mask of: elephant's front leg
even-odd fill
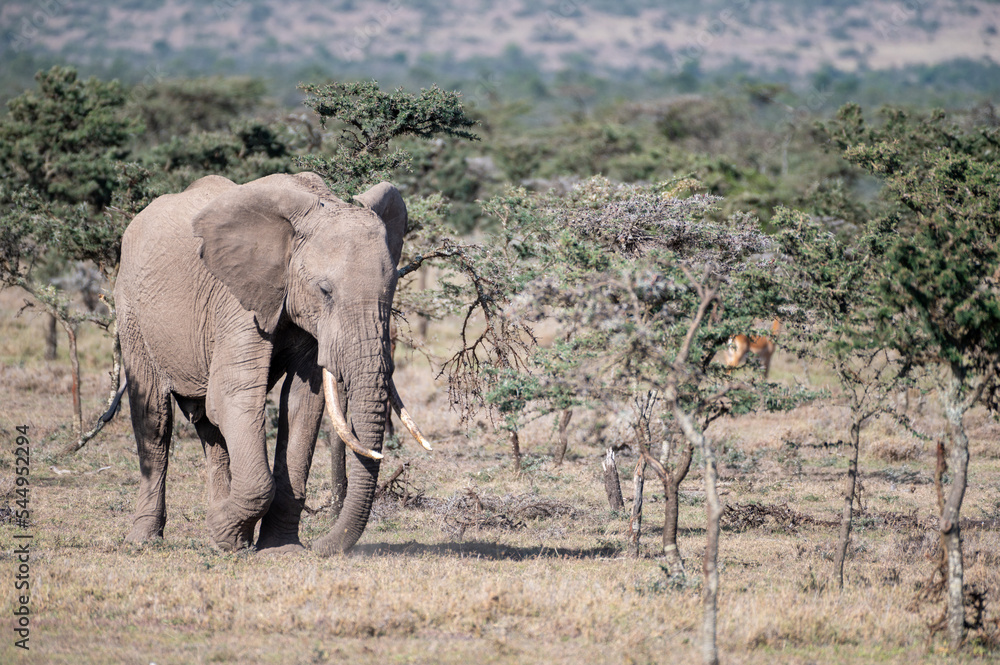
[[[276,488],[275,498],[262,522],[257,544],[258,551],[269,548],[283,548],[287,550],[303,550],[298,533],[300,519],[306,496],[306,485],[325,404],[321,389],[321,371],[313,357],[289,370],[280,395],[278,431],[275,450],[274,473]]]
[[[265,392],[263,387],[255,388],[248,387],[235,394],[226,395],[220,401],[222,405],[215,410],[215,417],[228,450],[230,479],[228,497],[209,506],[207,520],[211,537],[221,550],[230,551],[250,546],[253,541],[253,532],[257,522],[266,512],[274,497],[275,485],[267,460],[264,411]],[[209,467],[221,467],[222,459],[212,459],[210,448]],[[224,493],[224,487],[220,486],[214,496],[221,497]]]

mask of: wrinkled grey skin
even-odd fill
[[[160,196],[132,221],[123,237],[121,266],[115,289],[119,333],[141,475],[133,527],[125,539],[136,542],[162,537],[165,520],[165,482],[172,425],[171,395],[195,426],[208,459],[209,532],[219,549],[232,550],[251,545],[256,522],[261,521],[257,548],[299,549],[298,528],[310,465],[325,404],[321,367],[330,370],[350,404],[355,435],[365,447],[380,451],[387,414],[387,387],[393,368],[389,347],[389,322],[407,213],[396,187],[383,182],[355,199],[364,206],[347,204],[334,196],[315,173],[270,176],[239,186],[220,176],[203,177],[179,194]],[[328,534],[312,545],[324,556],[352,548],[364,530],[376,486],[379,462],[357,455],[344,507]],[[268,463],[265,441],[265,397],[283,375],[273,475]]]

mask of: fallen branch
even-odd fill
[[[374,497],[375,499],[379,498],[385,494],[393,483],[408,469],[409,463],[404,462],[382,483],[377,488]]]

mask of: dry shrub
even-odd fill
[[[917,460],[924,450],[924,442],[901,430],[887,419],[877,419],[870,426],[864,428],[861,434],[861,445],[864,451],[873,457],[891,463]]]
[[[396,501],[403,506],[420,506],[424,499],[424,490],[414,485],[409,479],[409,463],[404,463],[378,486],[375,495],[376,500]]]
[[[894,531],[907,530],[932,530],[936,528],[938,523],[938,518],[929,516],[922,518],[918,515],[916,510],[906,513],[887,511],[864,510],[857,513],[857,520],[870,520],[872,526],[889,529]]]
[[[371,511],[372,516],[378,519],[384,519],[407,507],[418,508],[434,505],[437,500],[425,497],[424,489],[417,486],[409,480],[409,464],[405,463],[379,485],[376,491]]]
[[[893,554],[893,558],[901,562],[911,563],[923,560],[929,560],[938,552],[940,541],[939,534],[929,530],[896,537],[895,547],[898,552]]]
[[[563,515],[572,517],[577,514],[576,509],[570,504],[544,498],[532,493],[516,494],[508,494],[501,497],[477,493],[475,489],[469,488],[440,502],[436,509],[437,514],[442,515],[444,530],[461,538],[468,528],[481,529],[516,530],[527,526],[526,520],[554,517]]]
[[[867,446],[869,454],[877,459],[892,463],[917,460],[924,449],[921,442],[913,440],[901,440],[897,438],[888,438],[871,441]]]
[[[725,506],[721,521],[722,527],[734,531],[745,531],[751,529],[766,527],[771,530],[794,532],[802,525],[817,523],[813,517],[790,509],[786,504],[777,505],[752,503],[742,504],[737,503]]]

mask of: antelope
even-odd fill
[[[776,345],[772,339],[765,336],[758,336],[751,338],[747,335],[740,334],[730,337],[724,355],[724,361],[726,366],[731,369],[739,367],[745,363],[747,354],[751,352],[759,356],[764,367],[764,378],[768,377],[770,364]],[[780,328],[780,319],[774,319],[772,326],[772,337],[776,336]]]

